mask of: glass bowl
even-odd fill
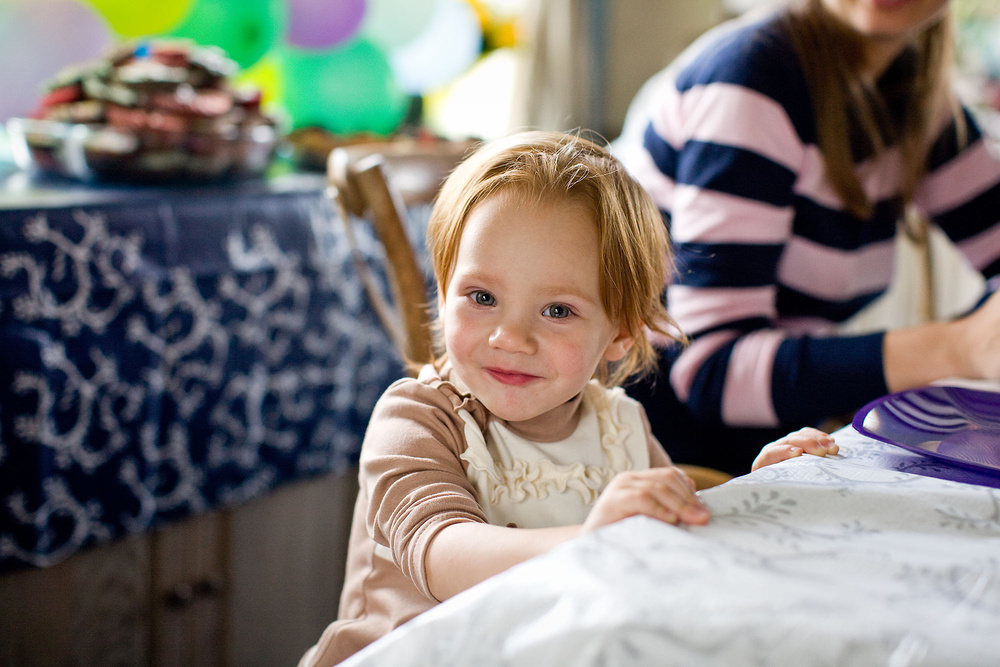
[[[272,125],[262,123],[246,127],[233,126],[212,134],[182,133],[147,130],[129,131],[101,124],[80,124],[25,118],[12,118],[6,123],[13,160],[23,170],[54,174],[84,181],[152,183],[203,182],[261,176],[273,160],[278,142],[278,133]]]

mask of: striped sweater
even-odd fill
[[[679,62],[651,81],[638,97],[616,148],[621,159],[652,196],[668,221],[676,257],[676,275],[667,288],[669,310],[693,342],[678,355],[668,356],[670,384],[680,400],[701,420],[733,426],[763,427],[810,424],[849,412],[886,391],[882,362],[882,333],[850,336],[836,335],[837,326],[880,296],[891,283],[901,155],[892,149],[855,167],[876,210],[872,221],[860,221],[846,212],[825,176],[806,79],[777,13],[759,21],[721,29],[692,46]],[[953,124],[943,130],[932,152],[928,171],[913,199],[987,279],[1000,273],[1000,162],[991,156],[971,116],[968,140],[960,149]]]

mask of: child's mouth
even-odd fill
[[[537,376],[514,371],[510,371],[494,368],[486,368],[487,373],[497,381],[507,385],[518,386],[525,384],[537,378]]]

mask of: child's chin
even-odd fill
[[[532,419],[539,416],[547,411],[547,407],[543,407],[536,402],[532,402],[528,404],[518,404],[504,403],[493,401],[491,406],[491,401],[480,399],[489,411],[496,417],[502,420],[510,422],[520,422]]]

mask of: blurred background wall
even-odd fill
[[[764,0],[0,0],[0,121],[32,113],[47,81],[70,64],[97,58],[115,44],[154,38],[181,38],[223,49],[241,67],[236,82],[262,90],[266,106],[281,118],[285,130],[314,126],[340,136],[367,133],[385,136],[416,125],[446,136],[495,136],[517,128],[593,129],[610,139],[618,134],[628,103],[642,83],[707,28]],[[977,79],[969,88],[987,105],[1000,106],[995,84],[1000,75],[1000,0],[953,0],[964,46],[960,64]]]

